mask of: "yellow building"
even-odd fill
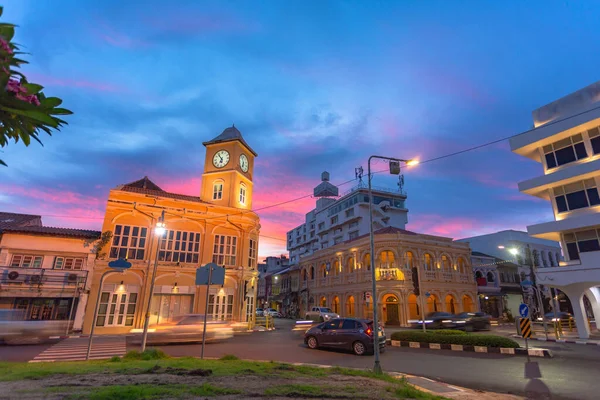
[[[260,224],[258,215],[251,211],[253,183],[252,179],[255,153],[245,141],[238,129],[232,126],[210,141],[204,142],[206,153],[202,184],[199,197],[166,192],[146,177],[140,180],[119,186],[110,191],[102,232],[112,231],[112,238],[103,249],[104,255],[99,257],[95,265],[89,305],[85,316],[84,332],[90,332],[101,276],[109,269],[108,262],[125,257],[133,266],[124,273],[114,272],[105,276],[96,323],[96,333],[120,333],[143,327],[148,302],[154,261],[159,260],[150,310],[150,324],[167,321],[174,316],[190,313],[203,314],[205,309],[206,286],[195,286],[195,275],[197,267],[212,262],[227,268],[224,286],[211,286],[209,294],[208,315],[221,320],[246,321],[254,315],[258,273],[256,268]],[[162,237],[155,233],[156,224],[164,211],[166,231]]]
[[[413,288],[412,267],[419,268],[421,291],[425,312],[444,311],[454,313],[477,310],[477,289],[469,262],[470,250],[468,243],[456,242],[449,238],[416,233],[393,227],[386,227],[375,232],[375,263],[377,282],[378,309],[381,320],[385,325],[407,325],[407,320],[421,318],[421,296],[415,296]],[[371,260],[369,238],[366,234],[300,258],[300,292],[299,296],[300,316],[304,317],[307,310],[314,306],[328,307],[343,317],[371,318],[374,304],[366,301],[367,295],[372,295]]]

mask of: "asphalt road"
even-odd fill
[[[388,347],[385,353],[381,354],[381,364],[384,370],[411,374],[425,377],[468,388],[523,395],[527,381],[524,377],[524,365],[527,357],[455,352],[444,350],[431,350]],[[373,357],[359,357],[341,351],[311,350],[302,345],[302,334],[291,331],[291,323],[279,320],[280,329],[269,332],[256,332],[251,334],[238,336],[226,342],[206,345],[205,357],[220,357],[227,354],[232,354],[244,359],[289,362],[298,362],[360,368],[371,368],[373,364]],[[531,358],[539,363],[542,374],[542,379],[550,389],[554,399],[570,399],[585,400],[598,398],[596,387],[600,370],[600,346],[548,343],[536,342],[534,346],[549,348],[556,354],[554,359]],[[27,361],[49,346],[37,345],[35,346],[0,346],[0,361]],[[159,347],[171,356],[200,356],[201,344],[179,344]],[[137,346],[128,345],[128,349],[137,349]]]

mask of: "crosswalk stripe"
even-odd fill
[[[68,338],[48,348],[36,356],[31,362],[68,361],[78,361],[85,360],[89,341],[89,338]],[[90,355],[90,359],[106,359],[115,356],[122,356],[126,354],[126,346],[125,337],[116,338],[114,337],[96,337],[92,343]]]

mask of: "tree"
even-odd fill
[[[28,62],[19,58],[23,53],[18,45],[12,42],[15,32],[15,25],[2,22],[0,26],[0,147],[4,149],[12,139],[16,144],[20,140],[28,147],[32,139],[42,144],[39,136],[42,131],[51,136],[54,129],[60,131],[59,127],[68,123],[55,116],[73,114],[69,110],[58,107],[62,104],[62,100],[56,97],[46,97],[42,91],[43,87],[37,84],[28,82],[26,77],[17,69]],[[0,18],[4,8],[0,6]],[[7,165],[0,159],[0,165]]]

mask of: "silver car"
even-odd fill
[[[176,317],[169,321],[151,326],[148,331],[147,343],[159,343],[163,344],[181,342],[202,342],[204,327],[204,315],[200,314],[189,314]],[[206,342],[216,342],[232,338],[234,330],[230,323],[226,321],[214,320],[208,316],[206,327]],[[135,343],[141,341],[141,335],[136,335],[131,341]]]
[[[25,315],[23,310],[3,309],[0,312],[0,341],[9,344],[19,344],[38,343],[48,340],[50,337],[64,335],[68,325],[68,321],[56,320],[24,320]]]

